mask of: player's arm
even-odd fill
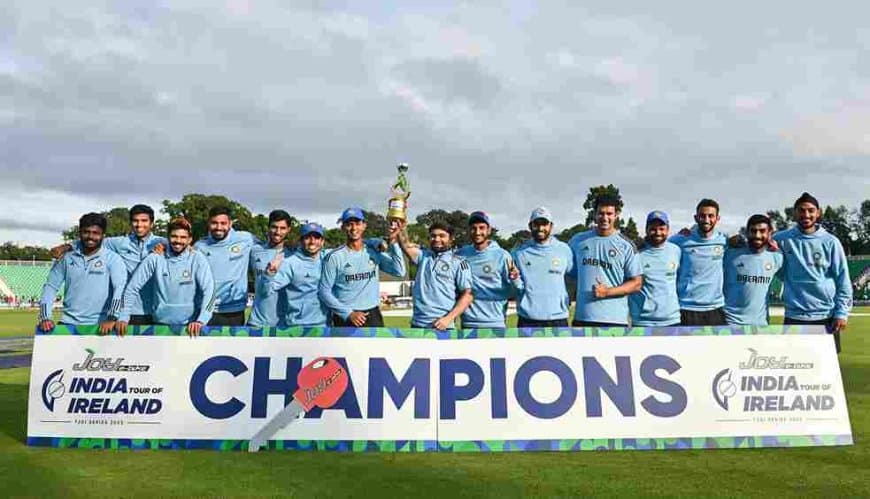
[[[283,289],[289,285],[293,276],[293,270],[288,260],[284,260],[275,275],[268,276],[264,288],[267,297],[268,296],[272,295]]]
[[[212,272],[208,263],[204,257],[199,259],[195,272],[195,278],[201,306],[197,316],[196,320],[188,324],[188,332],[190,336],[198,336],[202,326],[209,322],[213,314],[216,296],[216,289]]]
[[[525,288],[522,273],[515,263],[520,262],[518,252],[516,250],[511,253],[511,262],[512,268],[509,269],[508,276],[511,284],[516,291],[518,299],[523,295]]]
[[[106,321],[100,324],[100,334],[107,334],[114,330],[124,304],[125,287],[127,282],[127,274],[126,267],[120,257],[115,257],[107,260],[110,281],[112,289],[112,295]],[[118,331],[119,336],[122,333]]]
[[[353,311],[339,300],[334,294],[333,289],[335,283],[338,270],[334,260],[335,253],[330,253],[324,260],[322,266],[321,279],[318,286],[318,296],[322,304],[334,313],[346,321]]]
[[[419,261],[421,250],[418,246],[412,244],[406,230],[406,223],[400,223],[401,229],[397,236],[397,242],[402,251],[408,258],[413,263],[417,264]]]
[[[849,313],[852,306],[853,292],[848,270],[847,260],[842,245],[836,240],[833,246],[832,259],[830,269],[836,287],[834,299],[834,331],[840,332],[845,329]]]
[[[64,282],[66,271],[65,259],[62,258],[55,261],[50,271],[47,279],[43,287],[40,301],[39,326],[42,331],[49,332],[54,329],[54,324],[52,320],[52,309],[54,301]]]
[[[137,268],[127,282],[125,287],[122,301],[123,305],[116,325],[118,334],[122,336],[126,334],[126,329],[130,319],[130,306],[139,296],[142,288],[152,277],[156,268],[158,259],[163,257],[155,254],[149,254]]]
[[[469,264],[463,260],[459,263],[459,267],[455,275],[455,284],[458,291],[458,296],[454,306],[448,313],[434,322],[433,327],[439,330],[446,330],[457,318],[463,314],[473,301],[472,284],[472,275]]]
[[[397,277],[404,277],[406,273],[406,267],[400,244],[396,242],[392,242],[388,247],[387,251],[381,252],[374,250],[369,250],[370,255],[377,259],[378,265],[380,269],[387,273]]]

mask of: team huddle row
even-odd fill
[[[331,251],[323,248],[323,227],[315,223],[303,224],[298,248],[285,243],[293,220],[284,210],[270,212],[267,239],[259,242],[251,233],[233,230],[230,210],[218,207],[209,212],[207,237],[193,243],[190,222],[182,218],[169,221],[166,239],[152,234],[153,209],[139,204],[130,209],[131,234],[119,237],[104,237],[106,218],[92,212],[79,219],[79,241],[53,249],[57,258],[41,294],[40,328],[51,331],[52,304],[59,290],[65,289],[61,324],[99,326],[100,332],[125,334],[128,325],[158,324],[185,325],[192,336],[203,326],[244,326],[249,270],[254,273],[255,291],[249,327],[327,326],[340,327],[381,327],[379,271],[403,278],[407,273],[405,257],[418,266],[413,288],[412,327],[450,329],[460,317],[462,328],[505,328],[508,298],[517,297],[518,327],[568,327],[570,299],[566,282],[575,290],[576,307],[571,326],[767,325],[769,288],[775,274],[782,280],[786,324],[824,324],[837,340],[847,321],[852,295],[846,259],[840,241],[819,225],[820,210],[817,200],[805,192],[795,203],[796,226],[775,234],[768,216],[754,215],[748,219],[745,237],[728,237],[717,229],[719,205],[707,198],[696,205],[695,228],[671,236],[669,220],[664,211],[652,211],[646,219],[645,242],[639,249],[618,231],[619,200],[601,196],[595,205],[595,229],[576,234],[567,244],[553,237],[554,218],[546,208],[536,208],[528,220],[532,238],[509,252],[490,239],[491,222],[486,212],[473,212],[468,219],[469,246],[453,249],[453,227],[437,222],[429,227],[429,247],[420,248],[409,241],[403,220],[391,219],[388,240],[365,239],[366,222],[362,209],[348,208],[339,218],[347,243]]]

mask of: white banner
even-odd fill
[[[272,438],[279,441],[428,442],[425,450],[450,450],[459,442],[565,441],[651,439],[708,439],[764,437],[747,445],[735,440],[731,446],[851,444],[851,428],[836,354],[830,336],[813,334],[697,336],[497,338],[452,340],[355,337],[280,338],[135,336],[125,338],[69,335],[35,337],[29,399],[28,438],[34,445],[57,445],[55,439],[160,439],[215,442],[248,439],[291,400],[299,368],[318,356],[334,357],[347,367],[351,385],[334,408],[313,411]],[[566,448],[566,444],[547,444],[530,448]],[[491,450],[479,444],[470,450]]]

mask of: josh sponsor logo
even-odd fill
[[[812,363],[790,362],[787,356],[783,356],[779,357],[759,355],[757,351],[752,348],[748,348],[750,355],[747,360],[739,364],[740,369],[746,370],[759,369],[757,370],[768,369],[812,369],[815,365]]]
[[[119,372],[145,372],[150,369],[150,365],[139,365],[123,364],[124,358],[120,357],[115,359],[108,357],[97,357],[92,349],[85,349],[88,355],[81,363],[73,364],[72,369],[75,371],[101,371],[110,372],[114,371]]]

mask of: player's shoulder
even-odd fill
[[[106,248],[104,248],[101,255],[108,265],[120,265],[124,264],[123,260],[117,253]]]
[[[568,244],[573,247],[574,245],[579,244],[588,239],[596,235],[596,231],[594,229],[590,229],[585,231],[578,233],[571,237]]]
[[[243,242],[251,244],[256,244],[260,242],[252,233],[245,231],[233,231],[233,236],[235,241],[239,242]]]
[[[451,256],[451,260],[454,266],[458,269],[463,271],[470,270],[470,265],[466,257],[462,255],[455,251]]]
[[[796,236],[797,232],[797,228],[798,227],[794,226],[789,228],[775,232],[772,237],[772,238],[778,242],[784,240],[790,239]]]
[[[337,262],[341,259],[343,255],[347,253],[347,249],[345,245],[343,245],[336,248],[329,250],[322,256],[324,263],[333,263]]]

